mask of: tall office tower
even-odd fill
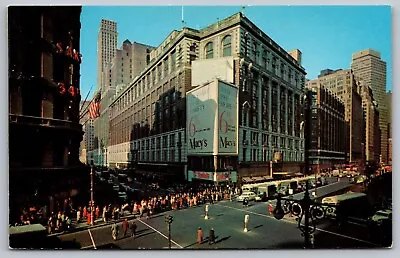
[[[101,21],[100,28],[98,36],[98,43],[97,47],[98,61],[97,84],[97,88],[98,90],[103,88],[105,83],[104,79],[104,75],[105,69],[106,64],[110,64],[115,54],[117,47],[117,41],[118,37],[117,28],[117,23],[113,21],[102,19]]]
[[[377,102],[379,109],[379,123],[381,135],[381,162],[387,163],[388,159],[388,126],[387,128],[388,120],[388,106],[386,102],[386,61],[381,60],[380,53],[371,49],[367,49],[354,53],[352,56],[351,68],[357,78],[363,82],[364,84],[372,89],[373,97]]]
[[[322,70],[320,75],[317,79],[311,80],[306,83],[306,87],[320,84],[321,86],[330,91],[334,95],[341,99],[345,107],[345,121],[347,122],[346,137],[345,135],[346,148],[348,152],[348,161],[353,162],[359,162],[362,156],[362,142],[364,142],[363,136],[364,134],[362,104],[362,100],[360,95],[358,92],[358,86],[354,74],[350,69],[342,70],[340,69],[335,71],[328,69]]]

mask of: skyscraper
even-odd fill
[[[117,47],[117,41],[118,37],[117,28],[117,23],[113,21],[102,19],[100,24],[100,28],[98,36],[98,44],[97,48],[98,60],[97,86],[98,90],[104,87],[105,82],[104,79],[105,65],[110,64],[115,54]]]
[[[381,161],[387,164],[388,158],[388,121],[388,107],[386,101],[386,61],[381,60],[380,53],[371,49],[367,49],[354,53],[352,56],[351,68],[358,80],[362,80],[363,84],[372,89],[373,96],[378,105],[379,111],[379,123],[381,135]]]

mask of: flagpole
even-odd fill
[[[97,95],[97,93],[86,107],[84,110],[80,115],[79,119],[80,119],[89,112],[89,108],[93,101],[96,99]]]
[[[92,85],[87,94],[86,97],[83,102],[80,109],[81,111],[83,107],[85,102],[86,102],[87,99],[90,93],[93,86],[94,85]]]
[[[182,23],[182,27],[184,27],[184,8],[182,5],[181,15],[182,13],[182,19],[181,17]]]

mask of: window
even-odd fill
[[[169,65],[168,58],[167,58],[165,59],[164,60],[164,76],[168,75],[169,73]]]
[[[222,42],[223,48],[223,54],[224,58],[226,56],[230,56],[232,55],[231,46],[231,36],[229,35],[225,37]]]
[[[173,51],[171,54],[171,71],[174,71],[175,70],[176,62],[176,51]]]
[[[210,59],[213,58],[213,44],[214,43],[211,42],[207,43],[206,48],[205,46],[206,52],[206,59]]]

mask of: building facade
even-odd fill
[[[90,155],[94,157],[94,164],[102,166],[109,166],[108,156],[109,157],[108,145],[109,137],[109,126],[110,118],[109,107],[115,94],[124,89],[128,83],[132,81],[147,64],[149,61],[149,52],[154,48],[137,42],[132,43],[126,39],[118,50],[117,48],[110,62],[104,61],[104,68],[101,75],[102,79],[100,112],[100,117],[94,120],[95,130],[94,148],[91,152]],[[99,35],[102,31],[103,21],[102,22]],[[107,33],[105,35],[110,37]],[[99,38],[100,43],[102,39]],[[103,55],[107,57],[109,55]]]
[[[296,50],[298,61],[291,56],[248,19],[239,13],[218,22],[200,30],[185,28],[179,31],[173,31],[159,47],[150,53],[150,63],[130,85],[118,94],[111,105],[110,128],[110,154],[115,157],[115,162],[120,164],[136,162],[138,170],[151,170],[175,174],[182,178],[187,174],[187,163],[186,106],[185,96],[187,91],[217,76],[223,76],[226,81],[239,87],[239,140],[237,165],[240,177],[269,175],[269,164],[274,152],[283,152],[284,169],[296,172],[302,169],[300,164],[304,161],[304,136],[300,129],[300,96],[304,87],[305,72],[298,60],[301,60],[301,52]],[[198,69],[193,68],[195,63],[204,61],[209,62],[204,65],[199,64]]]
[[[387,126],[388,134],[388,164],[391,165],[392,165],[392,123],[392,92],[390,91],[386,93],[386,101],[388,109],[388,128]]]
[[[388,107],[386,101],[386,61],[381,60],[380,53],[371,49],[367,49],[355,53],[352,55],[352,59],[351,68],[356,76],[361,80],[362,80],[364,84],[372,89],[373,96],[378,105],[379,109],[379,121],[380,129],[381,137],[380,135],[381,143],[381,162],[387,163],[388,159],[388,127],[387,129],[388,121]]]
[[[363,157],[365,161],[378,163],[380,158],[380,139],[379,116],[379,108],[376,102],[373,97],[372,89],[365,85],[361,84],[360,89],[360,93],[362,97],[362,102],[364,123],[365,131],[364,136],[365,138],[363,148],[364,153]]]
[[[10,221],[15,216],[14,212],[26,205],[48,205],[51,212],[57,199],[77,196],[86,192],[88,184],[89,174],[85,167],[79,160],[79,145],[82,139],[82,127],[79,123],[80,85],[80,24],[81,7],[75,6],[64,7],[20,6],[10,6],[8,10],[9,66],[9,185],[10,211]]]
[[[364,128],[363,123],[362,100],[358,90],[358,86],[354,74],[350,69],[332,71],[334,70],[326,69],[318,78],[307,82],[307,87],[313,87],[315,86],[322,87],[329,91],[344,103],[345,111],[346,131],[344,139],[346,146],[346,161],[353,162],[360,162],[362,155],[362,144],[364,141]]]
[[[344,141],[346,135],[345,108],[343,102],[329,91],[323,88],[320,84],[315,83],[307,85],[307,94],[311,100],[310,129],[309,145],[310,149],[306,151],[310,161],[311,167],[316,170],[332,168],[333,165],[338,164],[343,164],[346,160],[346,145]]]
[[[93,158],[90,152],[94,147],[94,128],[93,119],[90,119],[89,116],[88,108],[91,102],[92,101],[81,101],[81,113],[80,124],[82,124],[83,134],[84,132],[82,143],[81,141],[80,148],[80,161],[85,164],[90,164],[93,160]]]
[[[97,90],[99,90],[108,82],[105,78],[106,68],[109,63],[110,65],[113,58],[114,58],[117,47],[118,34],[117,31],[117,22],[103,19],[102,18],[98,35],[97,56],[98,54],[97,83]]]

